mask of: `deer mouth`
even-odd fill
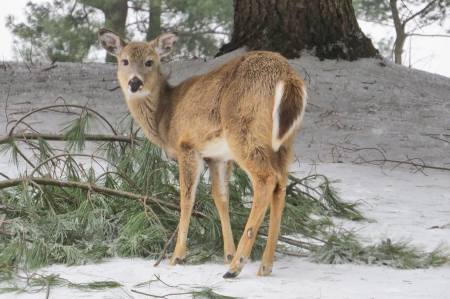
[[[137,78],[135,77],[129,81],[129,87],[131,92],[134,93],[138,91],[143,86],[143,82]]]

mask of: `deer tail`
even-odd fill
[[[294,77],[277,83],[275,89],[275,102],[272,115],[273,122],[272,135],[272,147],[274,151],[278,151],[280,147],[284,142],[287,139],[298,129],[303,119],[306,105],[307,94],[305,85],[302,79]]]

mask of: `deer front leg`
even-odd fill
[[[203,165],[203,161],[197,152],[193,150],[192,146],[186,142],[182,142],[180,146],[178,158],[180,177],[180,219],[177,240],[173,256],[170,261],[170,265],[175,265],[184,262],[186,255],[186,245],[190,218],[195,200],[195,194],[201,171]]]
[[[229,264],[233,258],[236,251],[231,229],[229,213],[229,183],[234,162],[232,161],[219,161],[213,160],[208,163],[210,169],[210,173],[212,188],[212,196],[219,213],[221,221],[224,246],[224,263]]]

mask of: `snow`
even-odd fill
[[[370,244],[389,238],[394,241],[407,240],[430,251],[442,243],[448,246],[450,242],[450,172],[426,168],[420,171],[407,165],[388,163],[382,166],[359,162],[379,159],[384,155],[388,159],[402,161],[414,158],[421,159],[425,165],[450,168],[450,79],[445,77],[396,65],[381,59],[364,59],[354,62],[328,60],[322,61],[305,53],[291,64],[304,77],[308,87],[308,105],[302,127],[297,135],[295,146],[296,159],[291,168],[300,176],[312,173],[324,174],[341,182],[335,183],[342,198],[351,202],[359,201],[364,214],[373,222],[359,222],[343,221],[341,225],[346,229],[355,229],[363,242]],[[81,283],[109,279],[121,283],[123,288],[104,291],[87,292],[65,287],[52,287],[49,298],[146,298],[130,290],[159,295],[187,292],[197,287],[210,287],[218,294],[247,298],[441,298],[449,298],[450,265],[424,270],[398,270],[387,267],[350,264],[338,265],[317,264],[300,257],[279,256],[274,265],[273,274],[268,277],[256,277],[259,261],[250,261],[236,279],[226,280],[221,277],[228,269],[227,265],[211,263],[170,267],[166,258],[156,269],[152,260],[111,258],[101,263],[79,266],[53,265],[40,270],[47,274],[56,273],[69,281]],[[4,70],[0,68],[0,102],[11,115],[0,114],[0,127],[5,127],[8,120],[17,119],[30,109],[54,103],[62,103],[84,105],[87,100],[89,107],[99,110],[112,122],[125,113],[126,107],[121,90],[106,91],[117,86],[115,66],[110,64],[60,64],[47,72],[48,63],[38,64],[29,71],[24,65],[11,62]],[[203,73],[242,53],[238,51],[210,61],[201,60],[170,62],[165,67],[172,83],[176,84],[190,76]],[[32,116],[33,126],[49,132],[57,132],[57,124],[71,116],[66,113],[44,112]],[[44,291],[36,294],[1,294],[0,298],[44,298]],[[0,172],[10,172],[6,157],[0,157]],[[174,287],[170,287],[157,280],[155,274],[165,283]],[[190,294],[175,298],[191,298]]]

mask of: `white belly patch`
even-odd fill
[[[200,152],[202,158],[211,158],[220,160],[224,161],[233,160],[233,156],[227,142],[224,137],[221,139],[217,139],[206,145]]]

